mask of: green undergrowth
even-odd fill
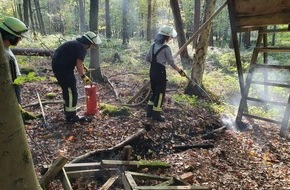
[[[33,72],[31,72],[26,75],[22,75],[18,77],[17,78],[14,82],[14,84],[19,85],[21,85],[28,82],[36,82],[43,81],[47,78],[46,77],[42,77],[38,76]]]

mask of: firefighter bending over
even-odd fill
[[[78,122],[87,121],[87,117],[81,117],[76,114],[76,107],[78,98],[78,94],[76,84],[76,79],[74,73],[74,69],[76,68],[84,83],[84,85],[88,85],[92,82],[89,77],[85,73],[85,68],[83,63],[88,49],[97,44],[101,43],[100,37],[93,32],[89,31],[80,37],[75,40],[70,41],[66,42],[57,48],[53,56],[52,63],[52,67],[54,74],[58,81],[58,83],[62,89],[62,93],[64,101],[64,111],[67,122],[73,122],[71,123]]]

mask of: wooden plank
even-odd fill
[[[283,137],[289,138],[288,135],[289,134],[288,127],[289,120],[290,114],[290,94],[288,98],[287,104],[284,115],[282,120],[280,132],[280,135]]]
[[[133,189],[130,184],[126,176],[125,177],[125,173],[122,173],[121,177],[123,185],[125,189],[126,190],[133,190]]]
[[[62,171],[63,166],[65,165],[68,160],[68,158],[62,156],[56,159],[48,170],[44,175],[39,181],[40,184],[43,189],[47,189],[49,183],[58,175],[60,171]]]
[[[135,190],[209,190],[212,188],[204,186],[190,185],[192,186],[138,186],[133,189]]]
[[[247,97],[247,100],[252,101],[258,102],[266,104],[267,103],[275,105],[283,106],[287,106],[287,103],[283,103],[274,101],[270,101],[265,99],[261,99],[249,97]]]
[[[269,86],[281,87],[286,88],[290,88],[290,84],[285,84],[273,82],[264,82],[256,81],[252,81],[252,84],[262,85]],[[283,82],[285,81],[280,81]]]
[[[108,190],[118,178],[119,176],[120,175],[117,175],[110,177],[107,181],[99,190]]]
[[[68,177],[64,168],[62,168],[63,176],[61,182],[62,180],[62,183],[64,190],[73,190],[73,189],[70,182]]]
[[[133,176],[138,179],[149,180],[157,180],[164,181],[172,179],[171,177],[160,176],[148,174],[141,173],[135,172],[131,172],[131,171],[129,172],[127,171],[125,172]]]
[[[70,163],[65,165],[64,167],[66,171],[85,170],[96,169],[100,169],[101,167],[101,163],[99,162],[94,162],[92,163]],[[51,165],[43,165],[44,170],[45,169],[48,169]]]
[[[168,164],[164,162],[148,161],[131,161],[113,160],[102,160],[102,162],[101,163],[103,168],[121,167],[126,167],[134,169],[141,168],[168,168],[172,167]]]
[[[290,70],[290,66],[282,65],[272,65],[258,64],[254,64],[250,67],[254,68],[263,69],[279,69],[277,70],[281,69]]]
[[[138,161],[130,161],[114,160],[103,160],[102,159],[101,164],[103,168],[124,167],[124,166],[130,168],[137,169],[138,163]]]
[[[280,0],[228,0],[231,4],[231,10],[230,14],[233,15],[236,25],[239,31],[241,28],[254,27],[270,25],[289,24],[290,22],[290,1]]]
[[[270,119],[262,117],[249,114],[243,113],[242,115],[246,117],[252,118],[265,121],[272,123],[279,124],[277,125],[281,125],[282,122]]]
[[[273,47],[255,47],[255,48],[258,52],[275,53],[285,52],[289,53],[290,52],[290,48],[288,47],[281,47],[277,48]]]
[[[236,15],[241,16],[254,16],[266,14],[266,15],[281,12],[289,12],[290,10],[290,1],[288,0],[284,1],[286,0],[235,0],[234,2],[234,6]]]
[[[164,182],[157,185],[155,186],[168,186],[173,185],[175,181],[174,180],[173,178],[169,180]]]
[[[118,171],[118,169],[113,168],[110,168],[106,169],[98,169],[84,170],[68,171],[66,172],[69,178],[72,179],[82,177],[87,177],[98,174],[99,173],[109,172],[114,171]]]
[[[131,172],[125,172],[125,176],[126,176],[128,182],[133,189],[137,186],[137,184],[134,179]]]
[[[182,179],[186,181],[191,180],[194,174],[192,173],[194,172],[188,172],[183,174],[179,177]]]
[[[263,34],[274,33],[289,32],[290,32],[288,28],[283,28],[285,29],[271,29],[263,30],[259,30],[259,34]]]
[[[256,27],[261,26],[273,25],[288,24],[290,23],[290,11],[287,13],[282,13],[278,12],[274,14],[263,15],[248,17],[240,17],[236,18],[236,23],[238,28]]]

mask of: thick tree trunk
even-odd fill
[[[101,72],[100,63],[100,50],[99,45],[95,45],[97,46],[95,48],[91,48],[90,53],[90,64],[89,68],[94,69],[92,72],[92,77],[93,81],[97,81],[99,82],[103,81],[103,77]],[[99,0],[90,0],[90,30],[97,34],[98,34],[98,20],[99,4]]]
[[[185,34],[184,35],[182,20],[180,10],[178,1],[174,0],[170,0],[170,3],[173,14],[174,20],[175,25],[178,36],[178,38],[177,36],[178,42],[179,48],[180,48],[186,43]],[[180,54],[181,59],[183,66],[184,67],[188,67],[190,63],[190,60],[189,55],[186,47]]]
[[[191,74],[191,79],[194,81],[189,83],[188,84],[185,90],[185,93],[190,95],[203,96],[203,92],[204,92],[201,88],[202,84],[202,80],[204,72],[207,50],[209,43],[209,39],[211,31],[212,24],[209,24],[204,30],[202,34],[200,35],[196,49],[196,51],[193,57],[193,66]],[[207,21],[210,18],[214,11],[215,3],[216,5],[216,0],[205,0],[205,5],[203,23]]]
[[[0,97],[1,100],[0,105],[0,126],[1,130],[0,137],[0,166],[1,170],[0,175],[0,179],[1,189],[6,190],[15,190],[20,189],[24,190],[41,189],[38,183],[34,168],[33,162],[31,154],[26,137],[25,130],[21,114],[19,108],[17,99],[14,90],[12,81],[9,70],[8,64],[5,57],[2,39],[0,34],[0,92],[1,90]]]

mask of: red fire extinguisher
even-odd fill
[[[87,85],[85,86],[86,102],[86,109],[87,107],[86,114],[89,115],[94,115],[98,113],[98,107],[97,90],[97,86],[94,84],[90,84],[92,85]]]

